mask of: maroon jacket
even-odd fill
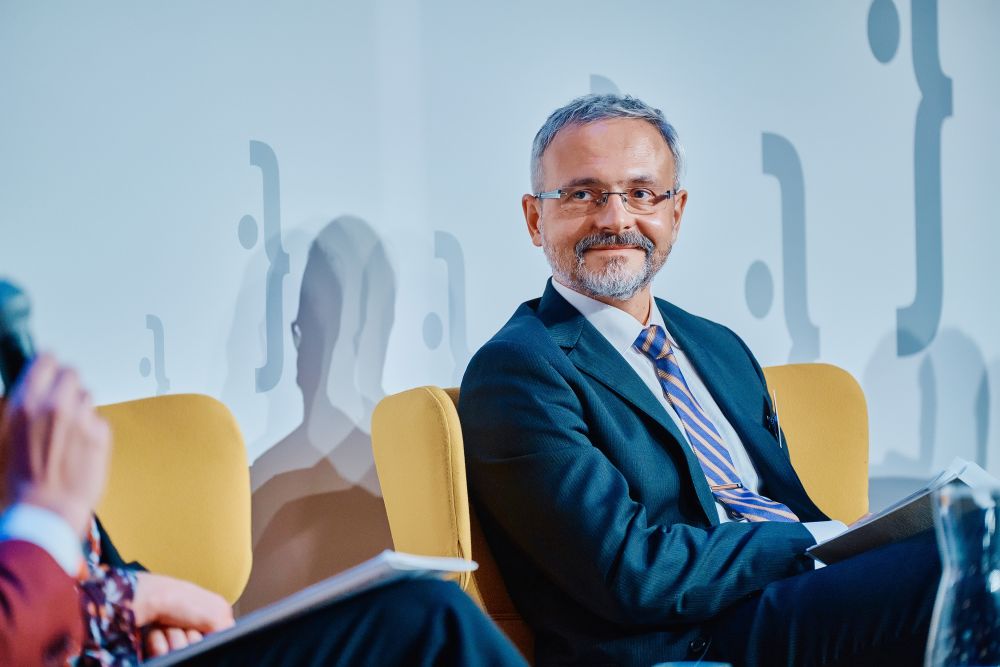
[[[64,665],[68,657],[79,652],[83,634],[83,625],[76,582],[42,549],[28,542],[12,540],[0,542],[0,665]]]

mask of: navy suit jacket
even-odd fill
[[[813,568],[803,551],[815,542],[806,528],[796,523],[720,523],[711,490],[695,456],[663,406],[610,343],[548,283],[542,298],[524,303],[498,333],[477,352],[464,375],[459,403],[470,489],[483,529],[516,605],[537,634],[536,659],[542,664],[644,664],[702,654],[711,637],[711,622],[721,611],[771,582]],[[769,424],[771,408],[762,370],[746,346],[731,330],[657,299],[664,321],[741,438],[759,473],[762,493],[789,506],[804,522],[827,519],[809,498]]]

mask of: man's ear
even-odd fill
[[[672,242],[675,242],[681,225],[682,218],[688,198],[688,192],[682,189],[676,192],[673,213],[673,223]]]
[[[525,194],[522,198],[522,207],[528,231],[534,245],[538,247],[542,247],[542,241],[540,228],[541,208],[542,201],[530,194]]]

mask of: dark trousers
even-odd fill
[[[923,665],[932,610],[941,573],[941,566],[934,534],[929,531],[899,543],[867,552],[833,565],[773,583],[757,595],[730,608],[715,621],[707,658],[731,662],[735,667],[809,666],[848,667]]]
[[[215,649],[184,663],[185,667],[197,665],[226,666],[262,665],[303,666],[352,665],[392,666],[453,665],[472,666],[527,665],[519,652],[456,584],[435,580],[410,580],[386,586],[322,608]]]

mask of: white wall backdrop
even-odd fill
[[[388,541],[368,441],[370,410],[382,395],[420,384],[457,385],[469,354],[493,334],[520,302],[539,295],[548,272],[542,253],[530,244],[520,213],[531,139],[550,111],[582,92],[621,90],[661,107],[680,132],[690,165],[683,181],[691,196],[678,245],[656,283],[656,293],[739,331],[764,364],[823,360],[849,369],[867,392],[871,417],[871,467],[875,505],[960,455],[1000,473],[1000,313],[996,294],[1000,240],[995,163],[1000,152],[1000,3],[995,1],[714,2],[415,2],[38,2],[2,0],[0,12],[0,273],[22,284],[33,297],[36,340],[78,366],[102,403],[168,392],[204,392],[225,400],[243,428],[253,468],[256,566],[297,558],[301,577],[266,581],[256,570],[245,603],[249,609],[362,558]]]

